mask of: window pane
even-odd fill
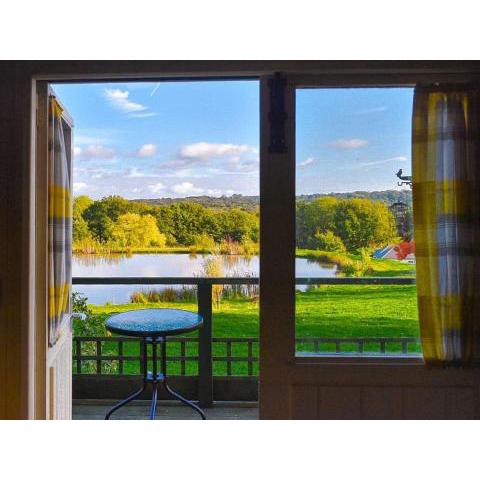
[[[407,177],[411,170],[411,124],[413,88],[353,88],[323,89],[297,89],[296,98],[296,186],[297,202],[296,225],[296,349],[297,353],[348,355],[417,355],[421,352],[416,303],[415,264],[411,186]]]

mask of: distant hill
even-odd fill
[[[200,204],[206,207],[223,208],[230,208],[235,207],[250,211],[257,210],[259,203],[259,196],[245,196],[237,194],[230,196],[215,197],[205,196],[194,196],[183,198],[134,199],[133,201],[157,206],[178,203],[190,202]],[[412,200],[411,191],[406,189],[401,191],[397,190],[371,191],[373,192],[363,191],[358,191],[342,193],[314,194],[297,196],[297,200],[309,202],[322,197],[330,196],[347,199],[354,198],[365,198],[384,202],[388,205],[398,202],[402,202],[411,205]]]
[[[182,198],[169,198],[147,199],[135,199],[134,201],[156,206],[165,205],[176,203],[183,203],[187,202],[200,204],[206,207],[223,208],[228,208],[237,207],[246,210],[255,210],[259,204],[259,196],[245,196],[236,194],[231,196],[214,197],[206,196],[194,196]]]
[[[312,201],[321,197],[330,196],[347,199],[356,198],[364,198],[372,200],[381,201],[389,205],[398,202],[402,202],[411,205],[412,199],[411,190],[404,189],[400,191],[398,190],[370,191],[359,191],[340,193],[319,194],[305,195],[297,196],[297,200]]]

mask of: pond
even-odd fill
[[[130,255],[73,255],[73,277],[154,277],[158,276],[167,277],[185,277],[204,276],[205,262],[213,255],[189,254],[134,254]],[[146,286],[136,285],[74,285],[73,292],[81,292],[87,296],[89,303],[101,305],[107,302],[119,304],[129,303],[131,292],[147,288]],[[224,255],[220,256],[223,276],[233,277],[258,276],[259,272],[259,256]],[[304,258],[296,258],[296,276],[301,277],[331,277],[336,275],[336,265],[322,263],[318,261]]]

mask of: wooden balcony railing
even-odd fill
[[[237,380],[244,390],[238,391],[239,399],[249,399],[254,391],[258,372],[258,338],[250,337],[212,337],[212,285],[258,285],[258,278],[250,277],[241,278],[153,277],[75,277],[73,283],[78,285],[197,285],[198,311],[204,319],[204,324],[197,336],[172,337],[167,340],[167,367],[170,375],[189,379],[190,384],[186,386],[204,407],[211,406],[214,396],[214,383],[221,398],[232,390],[232,382]],[[75,337],[73,351],[74,389],[76,380],[80,390],[88,390],[91,395],[98,395],[107,378],[110,382],[113,390],[118,390],[118,378],[137,378],[141,372],[141,358],[138,338],[111,336],[105,337]],[[314,354],[343,355],[418,355],[420,342],[416,337],[361,337],[349,338],[305,337],[296,339],[297,350]],[[405,277],[375,277],[335,278],[296,278],[297,285],[406,285],[415,283],[415,278]],[[92,386],[96,383],[98,388],[85,388],[90,378]]]

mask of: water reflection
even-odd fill
[[[73,255],[73,276],[80,277],[197,277],[204,276],[204,263],[214,256],[206,254],[133,254],[131,255]],[[118,303],[128,303],[132,292],[140,290],[145,287],[141,285],[76,285],[72,290],[81,292],[88,297],[89,303],[96,304],[103,304],[107,302]],[[235,277],[254,277],[259,275],[259,256],[221,255],[222,276]],[[331,277],[336,275],[336,266],[315,260],[296,258],[296,277]]]
[[[132,257],[132,254],[107,254],[103,255],[87,254],[75,254],[73,262],[86,267],[96,267],[100,265],[113,265],[121,263],[127,259]]]

